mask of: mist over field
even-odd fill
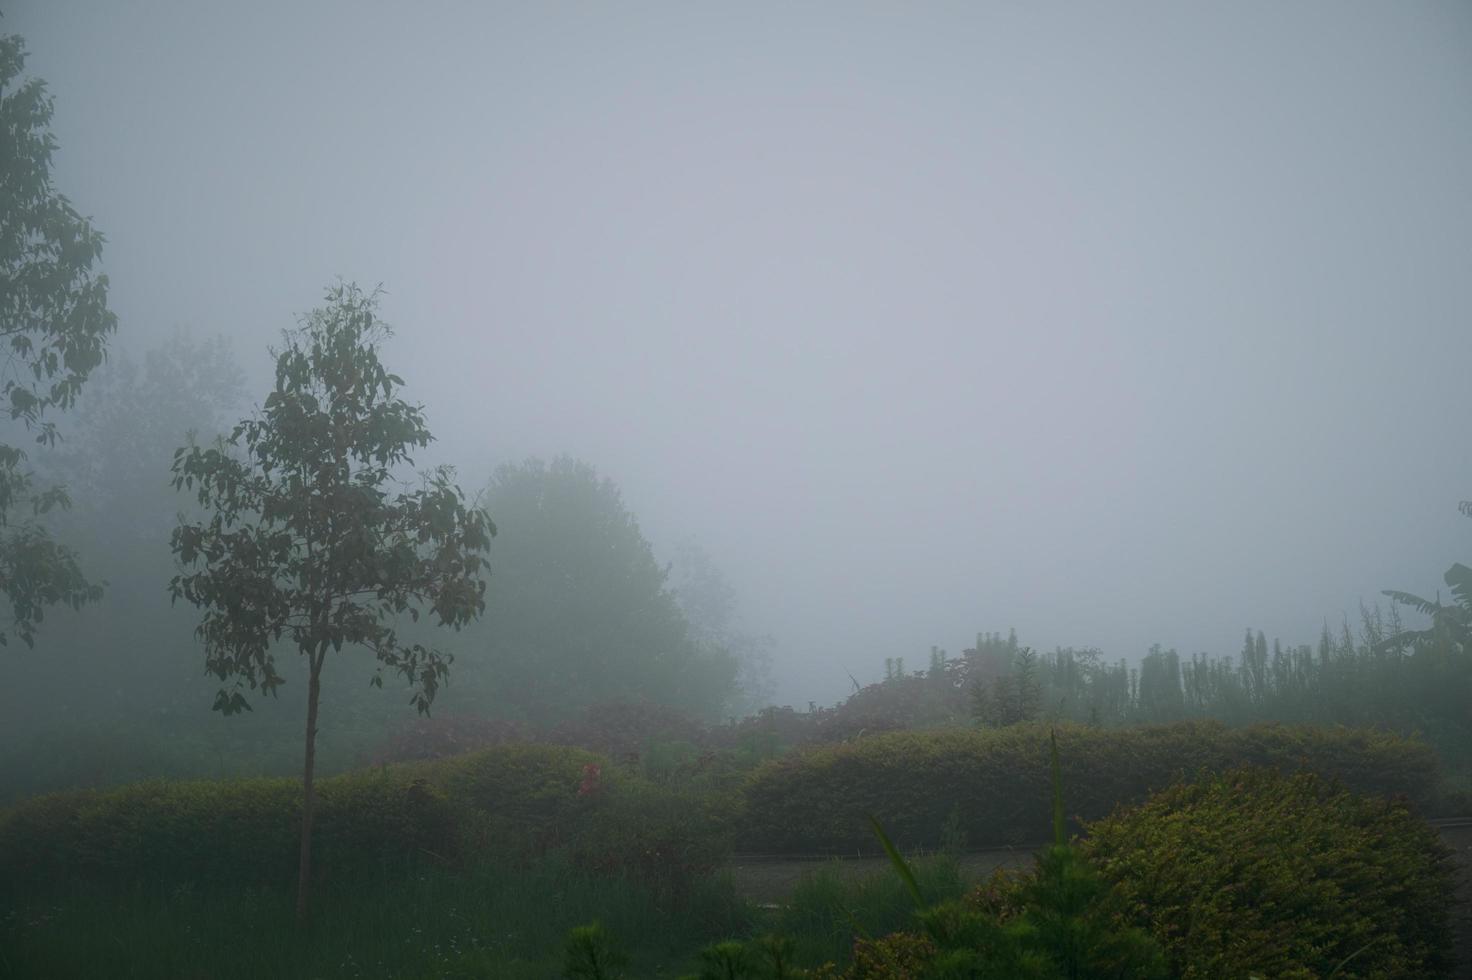
[[[1472,964],[1472,6],[1465,3],[826,3],[0,0],[0,977],[381,978],[385,980],[1032,980],[1273,976],[1451,980]]]
[[[438,439],[415,463],[451,463],[472,492],[501,464],[571,455],[613,481],[664,566],[694,542],[727,579],[745,635],[769,635],[776,703],[831,703],[881,675],[884,659],[971,646],[978,631],[1015,629],[1033,647],[1092,646],[1133,661],[1152,645],[1233,654],[1246,627],[1305,644],[1393,587],[1433,596],[1470,541],[1456,502],[1472,495],[1472,385],[1472,10],[1454,4],[1138,5],[582,5],[86,2],[7,3],[0,29],[26,38],[27,68],[56,97],[54,182],[108,238],[101,262],[119,327],[81,408],[103,404],[106,378],[184,330],[196,345],[224,336],[242,377],[177,407],[179,429],[229,425],[264,399],[273,375],[267,352],[337,277],[385,289],[379,312],[397,331],[382,353]],[[168,530],[179,508],[165,464],[158,472],[98,473],[89,493],[157,494],[156,578],[105,568],[112,590],[167,606]],[[46,658],[77,637],[69,613],[53,613],[30,654],[12,645],[0,657]],[[109,627],[90,609],[90,630],[128,639],[106,658],[142,658],[151,622]],[[122,529],[100,519],[78,550],[122,554]],[[37,712],[34,693],[8,687],[0,705],[13,718]],[[451,682],[445,704],[462,709],[469,694]]]

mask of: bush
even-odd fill
[[[294,865],[300,827],[301,787],[291,779],[260,779],[223,782],[148,782],[106,791],[78,791],[41,796],[0,814],[0,880],[15,882],[77,877],[121,880],[184,879],[201,883],[273,881],[289,876]],[[347,865],[373,867],[434,854],[453,856],[455,819],[446,799],[421,778],[409,771],[360,773],[322,780],[313,842],[322,870]]]
[[[742,789],[745,810],[738,843],[744,850],[766,852],[847,852],[876,850],[862,814],[873,813],[903,848],[937,846],[944,826],[955,823],[973,843],[1033,843],[1051,837],[1048,776],[1047,730],[1036,726],[1014,726],[1004,729],[889,733],[807,750],[764,763],[749,776]],[[1359,792],[1403,795],[1421,805],[1435,796],[1436,760],[1425,746],[1401,737],[1367,730],[1268,725],[1233,730],[1217,723],[1189,722],[1124,729],[1060,726],[1058,736],[1070,806],[1077,822],[1100,819],[1121,804],[1136,803],[1182,778],[1250,763],[1289,771],[1302,769],[1338,778]]]
[[[508,744],[447,760],[377,768],[319,780],[314,835],[317,873],[322,876],[397,868],[425,860],[452,865],[481,860],[519,860],[563,849],[584,869],[635,878],[660,887],[681,887],[724,862],[730,851],[730,800],[652,784],[633,770],[612,771],[601,756],[565,746]],[[288,879],[295,865],[300,831],[301,787],[294,779],[258,779],[233,781],[149,782],[106,791],[74,791],[33,798],[0,814],[0,881],[19,885],[46,880],[183,881],[198,883],[263,883]]]
[[[1204,781],[1167,790],[1136,809],[1116,814],[1094,825],[1084,847],[1131,917],[1165,945],[1175,975],[1187,978],[1239,976],[1416,978],[1446,975],[1450,945],[1447,904],[1455,889],[1450,854],[1432,829],[1399,802],[1355,796],[1332,781],[1307,773],[1289,776],[1267,769],[1240,769]]]
[[[577,864],[594,872],[627,876],[663,892],[684,892],[695,879],[712,873],[725,863],[732,850],[731,807],[718,797],[652,784],[628,771],[604,777],[592,801],[588,819],[581,822],[569,844]]]
[[[540,744],[506,744],[435,763],[427,767],[435,784],[442,788],[461,816],[468,847],[476,853],[539,854],[568,843],[595,803],[589,794],[580,794],[587,766],[606,766],[604,758],[578,748]]]

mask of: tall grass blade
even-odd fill
[[[870,813],[867,818],[893,866],[902,879],[918,910],[924,911],[927,907],[919,888],[918,883],[911,869],[874,816]]]

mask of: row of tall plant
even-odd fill
[[[1097,648],[1060,647],[1043,652],[1020,643],[1015,632],[978,634],[976,644],[957,657],[933,647],[927,668],[909,672],[902,658],[886,660],[884,680],[854,692],[827,725],[850,736],[866,731],[976,724],[993,728],[1034,721],[1067,721],[1104,727],[1210,718],[1234,725],[1271,722],[1366,726],[1421,736],[1433,745],[1448,769],[1465,775],[1472,771],[1472,570],[1458,562],[1445,573],[1449,602],[1388,589],[1389,608],[1361,605],[1358,624],[1324,625],[1315,643],[1288,644],[1248,628],[1239,651],[1231,655],[1187,654],[1155,645],[1135,664],[1107,657]],[[1430,620],[1423,628],[1406,624],[1406,613]],[[1472,502],[1463,502],[1461,511],[1472,518]]]

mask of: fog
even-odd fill
[[[108,237],[103,259],[120,325],[111,354],[138,356],[182,327],[201,338],[227,335],[257,404],[269,386],[268,346],[339,277],[385,287],[381,313],[398,331],[383,357],[425,407],[438,443],[421,462],[454,462],[467,488],[482,485],[498,462],[570,454],[615,481],[663,561],[695,540],[730,578],[746,629],[773,635],[778,702],[830,702],[881,673],[884,658],[969,646],[977,630],[1015,630],[1033,646],[1099,646],[1111,657],[1137,658],[1150,644],[1230,654],[1247,626],[1303,643],[1393,587],[1430,594],[1471,543],[1455,505],[1472,494],[1472,8],[1455,4],[845,5],[31,2],[8,5],[0,29],[26,37],[28,68],[56,97],[54,182]]]

